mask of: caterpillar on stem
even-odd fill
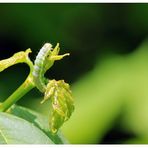
[[[52,49],[52,45],[50,43],[46,43],[40,50],[37,56],[36,57],[34,64],[33,76],[34,82],[35,83],[37,88],[42,92],[46,91],[45,90],[46,85],[45,84],[44,72],[44,68],[46,61],[47,56],[49,56],[49,54]]]
[[[46,88],[46,86],[49,80],[48,79],[44,77],[45,72],[53,65],[55,60],[59,60],[63,58],[64,57],[69,55],[69,53],[64,54],[62,55],[58,55],[60,49],[59,47],[59,43],[57,43],[56,47],[53,49],[51,44],[49,43],[45,43],[43,47],[40,50],[37,56],[36,57],[34,64],[33,76],[34,82],[36,86],[41,92],[45,92]]]

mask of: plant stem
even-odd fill
[[[32,76],[30,73],[27,78],[23,83],[17,90],[16,88],[16,91],[5,100],[0,106],[0,111],[4,112],[5,111],[10,107],[22,97],[28,92],[35,87],[35,86],[32,80],[33,80]]]

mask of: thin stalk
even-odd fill
[[[34,83],[32,81],[32,76],[30,73],[27,78],[20,87],[16,89],[16,91],[5,100],[0,106],[0,111],[4,112],[5,111],[15,103],[22,97],[32,89],[35,87]]]

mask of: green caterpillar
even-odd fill
[[[44,68],[46,64],[47,60],[46,60],[48,56],[50,56],[52,48],[52,45],[50,43],[46,43],[40,50],[37,56],[36,57],[34,64],[33,76],[34,80],[35,83],[37,88],[42,92],[45,92],[46,87],[46,83],[47,79],[44,76],[45,68]]]
[[[45,43],[43,47],[40,50],[37,56],[36,57],[34,64],[33,75],[34,82],[36,86],[41,92],[45,92],[46,88],[46,86],[49,80],[44,77],[45,72],[53,65],[55,60],[60,60],[64,57],[69,55],[69,53],[67,53],[62,55],[58,55],[60,49],[59,47],[59,43],[57,43],[56,47],[53,49],[51,44],[49,43]]]

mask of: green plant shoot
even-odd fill
[[[58,55],[60,50],[59,45],[58,43],[55,48],[52,48],[52,46],[50,43],[46,43],[40,50],[37,56],[36,57],[34,64],[33,63],[28,56],[30,52],[31,54],[31,49],[27,49],[25,52],[23,51],[16,53],[11,57],[0,61],[0,72],[4,70],[9,67],[19,63],[26,63],[30,68],[30,72],[28,76],[22,85],[11,95],[0,105],[0,111],[4,112],[6,111],[21,98],[28,92],[32,89],[36,87],[38,90],[44,94],[44,98],[41,102],[41,104],[48,100],[51,101],[51,106],[49,106],[50,115],[49,120],[50,130],[51,128],[52,133],[56,133],[63,123],[69,119],[71,115],[74,110],[74,101],[72,97],[72,92],[71,92],[69,84],[64,82],[64,80],[60,80],[58,81],[54,80],[50,80],[44,76],[47,70],[49,70],[53,65],[55,60],[60,60],[64,57],[69,55],[69,53],[64,54],[62,55]]]

